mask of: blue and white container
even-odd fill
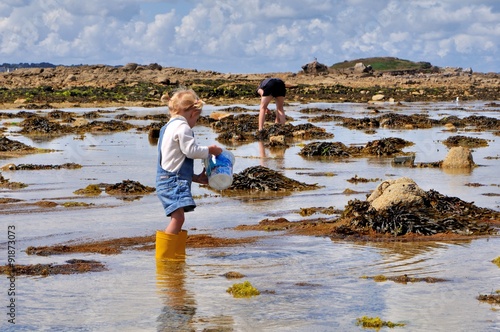
[[[234,155],[230,152],[224,149],[221,154],[217,156],[211,156],[210,158],[204,159],[205,170],[208,178],[209,186],[216,190],[222,190],[226,189],[230,187],[233,181],[233,167],[235,160]]]

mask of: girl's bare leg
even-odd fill
[[[180,208],[176,210],[171,214],[171,220],[169,224],[165,229],[165,233],[172,234],[178,234],[181,230],[185,219],[184,210],[183,208]]]

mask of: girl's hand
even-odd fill
[[[197,175],[193,175],[192,181],[197,183],[204,184],[208,184],[208,178],[205,171],[205,167],[201,173]]]
[[[223,149],[216,145],[212,145],[210,146],[209,147],[209,153],[212,155],[217,156],[221,154],[223,150]]]

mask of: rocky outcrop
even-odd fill
[[[312,62],[302,66],[302,68],[303,72],[309,74],[328,73],[329,71],[328,66],[325,65],[320,63],[315,60],[315,61]]]

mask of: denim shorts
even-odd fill
[[[183,207],[184,212],[189,212],[194,210],[196,206],[191,191],[191,181],[180,178],[177,174],[173,173],[167,176],[160,176],[156,183],[156,193],[164,208],[166,215],[169,216],[176,210]]]

